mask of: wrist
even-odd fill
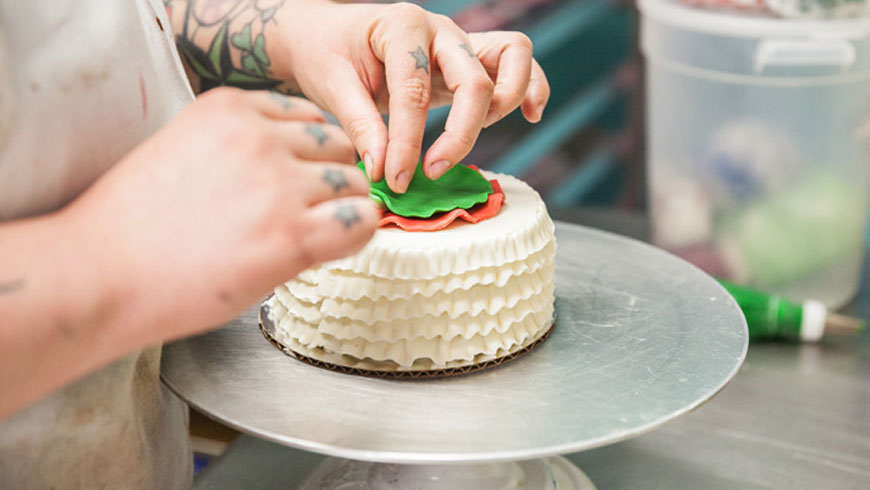
[[[44,218],[54,246],[48,251],[50,259],[56,267],[51,287],[52,295],[57,300],[52,302],[52,315],[58,322],[77,332],[85,333],[97,349],[104,347],[110,351],[117,351],[123,328],[119,328],[121,298],[126,296],[123,286],[117,279],[123,267],[114,267],[111,237],[99,237],[93,231],[94,219],[89,222],[68,207]]]
[[[264,31],[267,41],[267,51],[274,60],[272,71],[274,78],[282,80],[296,91],[300,90],[298,75],[311,66],[320,66],[307,53],[306,47],[310,48],[311,42],[322,42],[322,40],[313,41],[319,36],[310,34],[312,26],[321,25],[326,22],[334,21],[328,10],[342,7],[330,0],[297,0],[284,3],[274,16],[275,21],[264,26]]]

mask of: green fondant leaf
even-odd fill
[[[406,193],[398,195],[389,189],[385,179],[371,184],[370,195],[374,198],[380,199],[391,212],[406,217],[427,218],[436,213],[459,209],[468,209],[487,200],[492,191],[492,184],[478,172],[463,165],[456,165],[440,178],[434,181],[428,179],[423,173],[419,163]],[[365,173],[363,162],[359,162],[358,167]]]

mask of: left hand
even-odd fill
[[[428,108],[453,103],[443,132],[423,156],[423,172],[431,179],[438,178],[469,153],[481,130],[499,120],[521,105],[524,117],[531,122],[539,122],[550,93],[549,85],[541,68],[532,56],[532,42],[520,32],[465,33],[448,17],[431,13],[413,4],[338,4],[322,0],[286,2],[275,15],[279,29],[274,30],[279,42],[272,44],[276,59],[286,62],[272,67],[275,76],[293,80],[305,95],[338,118],[365,162],[371,179],[376,182],[385,177],[390,188],[399,193],[406,190],[419,159]],[[390,113],[389,130],[384,123],[381,113]]]

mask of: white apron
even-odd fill
[[[0,222],[50,212],[66,205],[137,144],[159,129],[193,98],[177,56],[164,6],[157,0],[0,0]],[[160,349],[153,347],[131,355],[61,389],[0,422],[0,489],[183,489],[191,486],[192,457],[188,441],[186,406],[159,384]]]

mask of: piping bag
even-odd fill
[[[725,281],[718,280],[734,298],[746,317],[750,340],[787,340],[809,342],[817,342],[825,333],[844,334],[854,334],[866,329],[866,323],[860,319],[829,312],[823,303],[813,300],[809,300],[799,303],[789,301],[783,297],[769,294]]]

